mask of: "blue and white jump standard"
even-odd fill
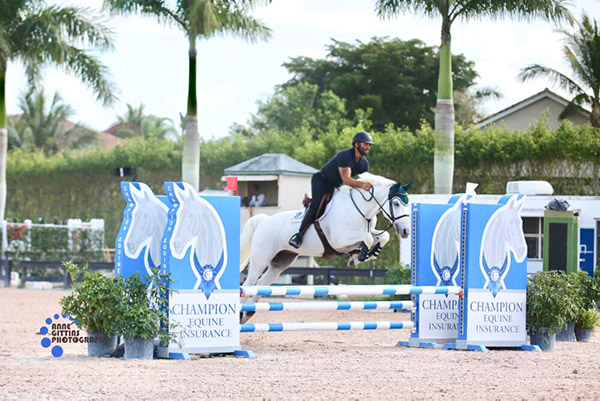
[[[414,347],[438,347],[441,343],[445,349],[475,350],[487,353],[487,347],[513,347],[525,350],[539,350],[539,347],[528,345],[526,337],[526,269],[527,249],[520,216],[523,199],[521,195],[503,196],[497,204],[482,204],[466,195],[455,195],[445,204],[412,204],[412,233],[411,283],[415,285],[455,285],[459,282],[464,291],[463,296],[418,295],[413,297],[416,307],[411,317],[415,327],[408,342],[400,342],[399,345]]]

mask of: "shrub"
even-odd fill
[[[121,279],[116,277],[107,277],[98,272],[85,272],[86,267],[69,262],[65,262],[64,264],[75,286],[75,290],[72,294],[62,298],[60,302],[64,313],[74,318],[78,326],[83,328],[90,333],[102,333],[110,335],[115,333],[117,328],[117,320],[120,314],[121,304],[124,294]]]
[[[573,290],[568,284],[568,280],[567,275],[562,272],[554,271],[540,271],[535,276],[527,278],[527,310],[526,319],[527,329],[530,334],[537,329],[545,329],[551,334],[555,333],[562,329],[569,321],[574,321],[578,310],[578,305],[573,294]]]

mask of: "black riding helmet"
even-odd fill
[[[352,145],[353,147],[356,143],[361,142],[367,143],[369,144],[373,144],[373,140],[372,136],[368,133],[363,131],[357,133],[353,136]]]

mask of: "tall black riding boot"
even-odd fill
[[[299,231],[290,238],[289,243],[291,246],[297,249],[302,245],[303,240],[303,236],[306,231],[310,225],[313,221],[316,210],[309,207],[306,211],[300,226]]]

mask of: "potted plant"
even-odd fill
[[[550,351],[554,349],[555,344],[556,332],[566,325],[571,309],[576,306],[568,304],[573,300],[568,295],[568,290],[565,284],[566,276],[564,273],[556,271],[540,271],[535,276],[527,278],[527,292],[526,323],[528,332],[530,335],[531,344],[539,345],[543,351]]]
[[[116,347],[116,325],[123,294],[123,288],[119,279],[105,276],[99,272],[86,272],[86,267],[65,261],[64,265],[73,282],[75,288],[73,294],[63,297],[60,302],[64,313],[72,317],[78,326],[86,330],[89,338],[87,355],[97,357],[112,355]]]
[[[171,340],[173,335],[169,330],[168,313],[168,284],[170,280],[168,274],[162,274],[155,270],[152,276],[142,278],[137,274],[123,280],[124,297],[119,308],[120,313],[117,325],[118,331],[124,338],[124,359],[153,359],[154,340],[157,336],[163,344],[168,344]]]
[[[595,310],[597,302],[600,300],[600,280],[597,276],[596,280],[584,272],[578,273],[581,305],[576,317],[575,334],[577,341],[589,341],[594,329],[600,322],[600,318]]]
[[[584,272],[578,272],[574,273],[565,274],[563,284],[561,290],[565,299],[564,305],[565,311],[566,325],[561,328],[556,334],[556,341],[575,341],[575,324],[579,311],[585,307],[586,299],[585,293],[586,279],[589,276]]]
[[[585,342],[589,341],[593,333],[594,328],[599,325],[600,321],[600,317],[595,309],[582,309],[579,313],[577,317],[575,329],[575,334],[577,341]]]

